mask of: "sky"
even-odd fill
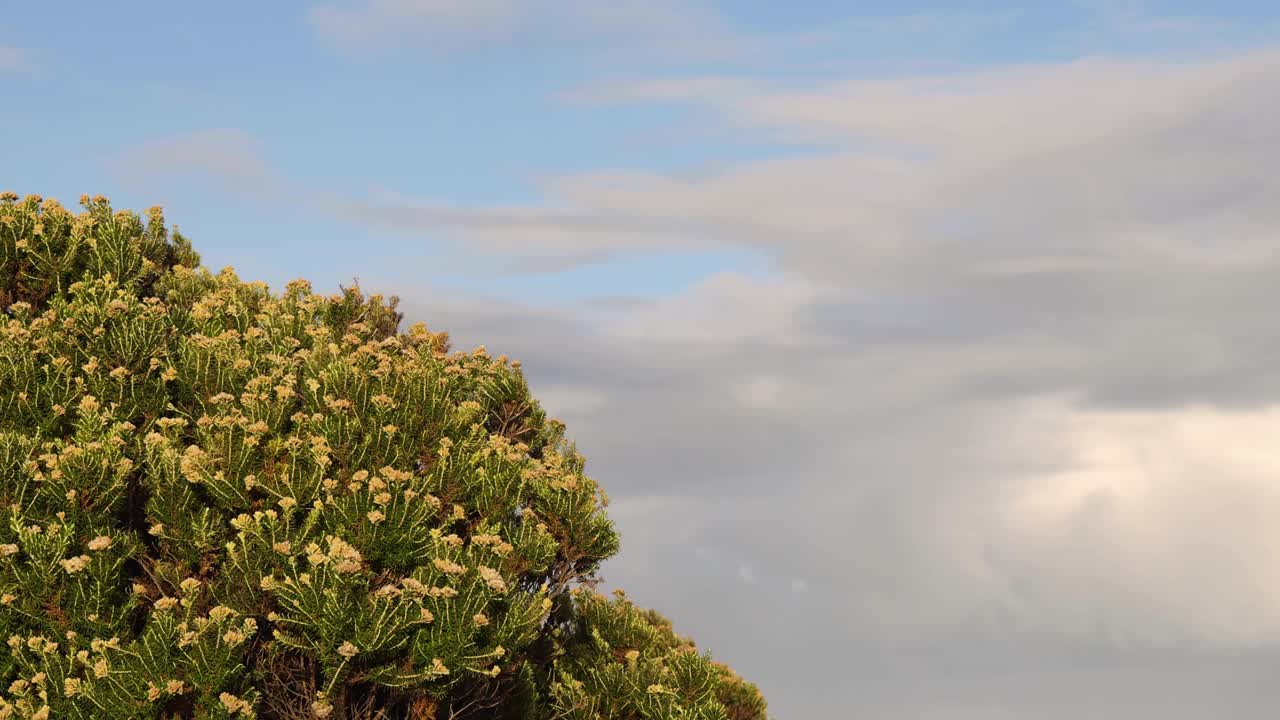
[[[762,687],[778,720],[1156,719],[1269,718],[1280,702],[1280,384],[1280,202],[1280,9],[1257,1],[908,2],[624,0],[374,0],[79,3],[1,1],[0,188],[66,200],[101,192],[126,209],[161,204],[210,265],[279,287],[297,276],[334,291],[341,283],[400,297],[408,319],[521,360],[536,395],[568,428],[610,497],[624,547],[603,574]]]

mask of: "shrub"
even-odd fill
[[[519,718],[764,719],[760,693],[676,635],[660,616],[594,592],[598,567],[619,549],[604,493],[584,472],[584,459],[530,395],[519,364],[484,351],[451,352],[448,336],[417,325],[401,333],[397,301],[348,289],[326,297],[297,280],[276,296],[264,285],[205,270],[186,238],[166,228],[161,212],[113,212],[106,198],[82,198],[83,212],[75,215],[54,201],[5,193],[0,200],[0,428],[0,629],[12,652],[0,662],[0,718]]]

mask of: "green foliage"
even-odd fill
[[[687,718],[691,720],[743,720],[765,717],[765,702],[754,686],[741,680],[731,670],[699,654],[691,640],[674,634],[671,624],[655,611],[638,609],[619,590],[611,601],[585,588],[573,591],[576,612],[566,634],[557,640],[563,655],[558,667],[559,673],[551,685],[551,717],[584,720],[604,718]]]
[[[81,198],[85,211],[74,215],[52,200],[0,194],[0,500],[7,516],[0,526],[0,629],[12,650],[0,665],[0,718],[296,718],[763,719],[764,703],[756,690],[676,636],[660,617],[590,592],[601,563],[619,550],[603,491],[584,472],[584,460],[530,395],[518,364],[484,351],[451,352],[447,335],[417,325],[400,333],[396,302],[348,288],[328,297],[295,280],[278,297],[261,284],[203,270],[188,241],[165,227],[161,213],[113,212],[104,198]]]

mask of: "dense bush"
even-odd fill
[[[0,718],[610,718],[764,719],[764,703],[754,688],[677,636],[663,618],[592,590],[599,565],[619,549],[602,490],[583,473],[583,458],[530,396],[518,363],[484,352],[450,352],[448,337],[419,325],[400,333],[396,302],[350,289],[326,297],[297,280],[276,296],[265,285],[205,271],[187,239],[166,229],[161,213],[113,212],[105,198],[82,198],[83,212],[75,215],[53,200],[0,195],[0,502],[0,629],[11,650],[0,669]]]

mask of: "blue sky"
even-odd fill
[[[894,74],[927,67],[1044,61],[1097,51],[1178,50],[1244,42],[1267,30],[1255,21],[1269,19],[1265,2],[1235,2],[1226,14],[1206,3],[787,3],[750,1],[703,6],[698,10],[715,33],[705,54],[688,47],[664,48],[662,36],[640,37],[626,53],[610,51],[618,36],[592,37],[590,27],[540,42],[545,27],[535,22],[491,34],[412,27],[405,36],[382,37],[354,45],[320,27],[310,4],[237,2],[181,7],[155,1],[107,5],[28,4],[7,13],[0,42],[18,52],[0,122],[9,177],[27,188],[71,198],[83,191],[106,191],[122,205],[143,206],[161,200],[216,264],[231,263],[279,282],[283,264],[326,277],[341,277],[321,253],[301,253],[297,243],[331,248],[332,266],[354,262],[342,249],[382,247],[442,282],[492,286],[493,292],[563,298],[610,293],[669,293],[722,268],[762,270],[768,258],[736,251],[636,254],[565,275],[494,282],[494,265],[463,262],[475,272],[448,271],[456,257],[434,258],[448,232],[427,228],[401,239],[285,207],[267,207],[214,192],[197,177],[155,187],[112,170],[137,145],[206,129],[235,128],[255,140],[261,162],[296,187],[358,197],[387,192],[451,206],[542,205],[555,202],[539,189],[545,178],[617,168],[662,173],[700,172],[748,160],[804,151],[808,145],[715,126],[697,109],[669,103],[611,105],[574,102],[566,97],[584,88],[653,77],[746,76],[799,87],[833,77]],[[1166,18],[1222,24],[1184,37],[1176,28],[1144,34],[1140,24]]]
[[[543,202],[535,182],[547,175],[623,166],[663,171],[772,150],[750,140],[682,143],[662,133],[681,113],[667,109],[585,109],[565,104],[559,95],[594,78],[574,48],[541,48],[534,52],[502,45],[440,53],[419,47],[341,49],[326,41],[308,20],[308,4],[239,2],[177,9],[173,4],[140,2],[117,7],[33,5],[8,15],[2,42],[21,51],[13,97],[22,97],[0,116],[11,143],[5,148],[9,169],[22,168],[20,179],[47,194],[73,198],[85,189],[104,188],[120,205],[149,205],[157,195],[118,180],[108,166],[131,146],[207,128],[238,128],[261,143],[262,160],[289,181],[332,192],[362,195],[382,189],[452,205],[475,206]],[[164,187],[163,203],[191,235],[201,238],[211,263],[232,262],[250,248],[296,266],[296,255],[284,248],[303,239],[335,249],[386,241],[350,225],[308,221],[282,208],[267,212],[246,202],[229,214],[227,202],[196,183]],[[604,269],[623,291],[669,290],[737,257],[694,257],[681,259],[688,269],[661,258]],[[551,293],[571,287],[592,292],[578,272],[559,283],[522,278],[520,287]],[[396,249],[426,258],[434,244],[421,236]],[[241,259],[234,264],[261,272],[269,268]],[[330,275],[331,269],[307,263],[302,270]],[[427,269],[432,277],[449,278],[450,273]],[[658,139],[630,142],[652,132]]]
[[[1280,333],[1269,310],[1280,303],[1280,123],[1280,11],[1270,1],[1098,0],[1041,3],[633,0],[248,0],[217,3],[11,3],[0,16],[0,188],[64,199],[100,193],[129,209],[161,204],[211,265],[276,285],[303,276],[325,291],[356,278],[368,289],[402,296],[408,317],[522,360],[535,392],[568,427],[611,497],[625,548],[604,574],[761,685],[781,720],[812,718],[1262,720],[1280,704],[1279,486],[1273,439],[1280,433]]]

